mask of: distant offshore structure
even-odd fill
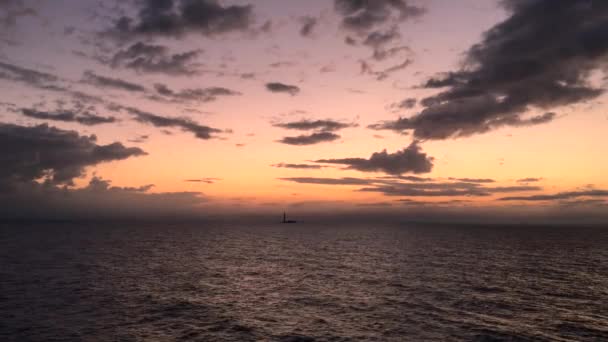
[[[297,223],[297,221],[293,220],[287,220],[286,212],[285,211],[283,215],[283,219],[282,223],[284,224],[288,224]]]

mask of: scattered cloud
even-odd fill
[[[199,179],[189,179],[185,180],[185,182],[194,183],[200,183],[213,184],[217,182],[223,180],[219,178],[201,178]]]
[[[469,183],[493,183],[497,182],[493,179],[481,178],[456,178],[450,177],[449,180],[462,182]]]
[[[280,61],[276,62],[269,64],[269,67],[273,68],[277,68],[290,67],[296,65],[296,63],[291,61]]]
[[[296,137],[283,137],[279,142],[292,145],[310,145],[325,142],[336,141],[342,137],[334,132],[351,127],[357,127],[358,125],[354,123],[345,123],[329,119],[323,120],[315,120],[303,119],[303,120],[281,123],[274,123],[273,126],[292,130],[313,131],[311,134],[295,136]]]
[[[318,143],[335,141],[341,138],[341,136],[331,132],[319,132],[306,135],[302,135],[291,137],[285,137],[278,141],[284,144],[301,146],[308,145],[318,144]]]
[[[106,117],[95,114],[88,111],[78,112],[80,111],[61,110],[53,112],[49,111],[42,111],[29,108],[25,108],[21,110],[22,115],[32,118],[42,120],[70,122],[76,122],[85,125],[90,126],[109,123],[113,123],[118,120],[114,117],[110,116]]]
[[[530,183],[539,182],[543,180],[543,178],[539,178],[527,177],[529,178],[525,178],[519,179],[516,181],[519,183]]]
[[[34,16],[38,16],[37,10],[27,5],[25,1],[17,0],[2,0],[0,3],[0,27],[4,29],[4,30],[14,28],[19,20],[24,17]]]
[[[371,32],[362,38],[362,45],[369,47],[374,51],[370,59],[379,62],[398,56],[405,55],[409,57],[413,55],[413,51],[406,45],[394,45],[399,43],[401,39],[401,35],[397,26],[393,26],[385,31],[375,31]]]
[[[606,199],[575,199],[562,201],[558,202],[560,207],[596,207],[604,209],[604,208],[608,208],[608,198]]]
[[[371,65],[366,61],[360,61],[360,66],[361,74],[368,74],[376,77],[377,80],[380,81],[384,80],[391,76],[394,73],[402,70],[406,68],[414,62],[409,58],[401,63],[384,69],[379,71],[373,69]]]
[[[392,27],[387,31],[375,31],[368,34],[365,38],[362,44],[372,47],[374,50],[374,55],[377,59],[376,53],[382,49],[386,45],[400,38],[400,34],[397,27]]]
[[[60,90],[64,88],[57,83],[61,80],[57,76],[47,73],[38,71],[31,69],[18,66],[13,64],[2,62],[0,60],[0,79],[16,82],[19,82],[32,87],[49,90]]]
[[[149,136],[147,135],[139,135],[134,138],[128,140],[128,142],[135,143],[142,143],[146,142],[149,138]]]
[[[422,201],[407,199],[400,199],[396,201],[402,205],[411,206],[448,206],[461,205],[465,205],[472,202],[469,200],[458,200],[436,201]]]
[[[280,180],[298,183],[305,184],[330,185],[365,185],[370,184],[370,180],[366,179],[345,177],[343,178],[328,178],[306,177],[291,177],[287,178],[279,178]]]
[[[286,93],[292,96],[296,95],[300,92],[300,88],[298,86],[285,84],[277,82],[273,82],[271,83],[267,83],[266,85],[266,89],[271,92],[278,93]]]
[[[577,198],[582,197],[608,197],[608,190],[589,190],[587,191],[561,192],[561,193],[545,195],[522,196],[506,197],[499,199],[505,201],[544,201],[561,200]]]
[[[313,35],[314,31],[317,26],[319,21],[317,17],[307,16],[305,16],[300,18],[301,25],[302,25],[299,32],[301,36],[306,37],[310,37]]]
[[[320,73],[328,73],[335,72],[337,68],[336,67],[334,63],[330,63],[330,64],[322,66],[319,70]]]
[[[92,71],[84,71],[83,78],[83,82],[93,85],[100,88],[109,88],[127,91],[132,92],[146,92],[146,87],[120,79],[97,75]]]
[[[143,37],[167,37],[180,38],[188,34],[198,34],[211,37],[226,33],[247,31],[251,29],[253,21],[253,5],[222,5],[218,0],[145,0],[135,3],[140,6],[136,17],[123,16],[116,21],[110,31],[105,33],[121,39],[133,39]]]
[[[401,29],[399,25],[409,19],[419,17],[425,13],[426,9],[411,4],[406,0],[387,0],[369,1],[347,0],[334,0],[334,9],[341,17],[341,25],[349,35],[344,39],[347,45],[355,46],[359,45],[368,47],[374,52],[368,60],[361,60],[361,73],[375,76],[377,80],[381,81],[388,78],[393,73],[406,68],[412,63],[411,57],[413,53],[409,47],[401,43]],[[381,70],[371,64],[373,62],[380,62],[399,57],[403,62]]]
[[[321,165],[307,164],[296,164],[282,163],[278,163],[280,164],[275,164],[271,166],[279,168],[300,169],[304,169],[317,170],[325,167]]]
[[[411,109],[415,107],[417,103],[417,99],[415,98],[408,98],[396,103],[392,104],[391,107],[397,109]]]
[[[174,76],[189,76],[198,74],[196,59],[200,56],[202,50],[195,50],[174,54],[170,53],[166,46],[149,44],[142,42],[137,42],[124,49],[117,52],[108,60],[104,60],[104,64],[108,64],[113,68],[121,68],[132,69],[139,73],[156,73]]]
[[[349,0],[334,0],[334,7],[337,13],[342,16],[342,26],[346,29],[360,34],[365,33],[387,24],[391,26],[404,21],[408,19],[418,17],[425,13],[425,9],[413,5],[409,5],[409,2],[405,0],[377,0],[371,1]]]
[[[357,203],[356,206],[361,207],[376,207],[380,208],[385,207],[389,207],[393,206],[393,203],[391,202],[369,202],[367,203]]]
[[[435,180],[434,178],[422,177],[408,175],[408,176],[401,175],[393,176],[395,175],[391,176],[388,176],[380,177],[377,179],[394,180],[401,180],[411,182],[430,182]]]
[[[311,120],[306,119],[298,121],[283,123],[277,123],[273,124],[273,126],[282,128],[286,129],[297,130],[316,130],[328,132],[332,132],[347,128],[353,127],[357,127],[358,125],[354,123],[345,123],[329,119],[323,120]]]
[[[403,183],[380,185],[373,186],[360,189],[361,192],[374,192],[381,193],[386,196],[417,197],[485,197],[500,193],[510,193],[534,191],[541,191],[542,187],[525,186],[489,187],[477,183],[449,182],[438,183],[435,182],[431,183]]]
[[[206,140],[216,138],[215,134],[222,133],[222,130],[199,124],[188,118],[180,117],[167,117],[142,111],[131,107],[125,109],[134,116],[135,120],[141,123],[149,124],[161,128],[175,127],[194,134],[196,138]]]
[[[353,178],[349,177],[339,178],[299,177],[287,177],[278,179],[285,181],[303,184],[324,185],[364,186],[357,189],[358,192],[368,192],[379,193],[385,196],[396,197],[487,197],[499,194],[508,193],[515,193],[541,191],[543,188],[535,186],[489,186],[484,183],[474,183],[455,181],[438,182],[432,180],[428,181],[415,179],[410,181],[407,177],[393,178]],[[400,201],[407,202],[419,202],[409,199],[400,199]],[[409,204],[420,204],[425,202],[423,202]]]
[[[180,103],[181,102],[197,102],[202,103],[214,101],[219,97],[224,96],[238,96],[242,95],[240,92],[221,87],[197,88],[184,89],[179,91],[174,91],[164,84],[156,83],[154,87],[156,93],[152,99],[158,99]]]

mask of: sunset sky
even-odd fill
[[[520,210],[605,217],[608,210],[608,113],[605,108],[608,73],[608,2],[596,0],[506,0],[500,1],[450,0],[142,0],[120,1],[68,0],[0,0],[0,201],[2,215],[57,217],[68,214],[177,212],[198,213],[241,211],[291,212],[336,209],[406,213],[421,210],[453,211],[484,210],[511,212]]]

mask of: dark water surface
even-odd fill
[[[414,341],[608,341],[608,232],[607,228],[495,227],[396,225],[325,226],[317,225],[223,225],[13,224],[0,224],[0,341]]]

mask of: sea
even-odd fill
[[[7,223],[0,223],[0,341],[412,341],[608,341],[608,227],[435,224],[413,223],[301,223],[290,225],[271,223],[57,223]]]

